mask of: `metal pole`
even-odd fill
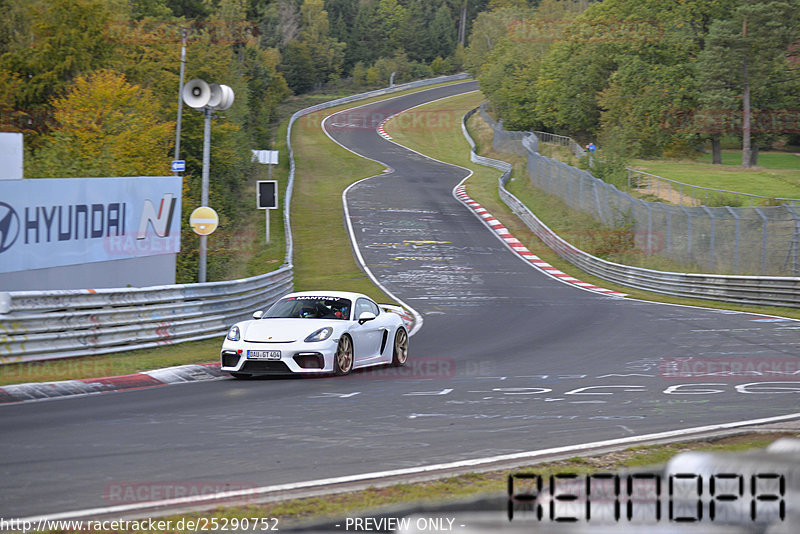
[[[270,242],[270,214],[271,210],[269,209],[265,209],[266,216],[265,217],[265,222],[266,220],[265,227],[266,243],[269,244]]]
[[[211,119],[213,112],[212,108],[206,107],[203,110],[205,119],[204,124],[203,158],[202,175],[201,206],[208,207],[209,197],[209,178],[210,156],[210,139]],[[207,244],[207,236],[200,236],[199,256],[198,279],[200,283],[206,282]]]
[[[176,134],[175,151],[174,160],[180,160],[180,142],[181,136],[182,114],[183,101],[182,94],[184,83],[184,77],[186,57],[186,42],[187,30],[183,27],[181,30],[181,37],[182,41],[181,50],[180,76],[178,98],[178,108],[176,126]],[[173,175],[178,176],[180,173],[176,171]]]
[[[265,209],[266,215],[265,214],[266,220],[265,231],[266,239],[266,243],[269,244],[270,242],[270,217],[271,209]],[[272,166],[271,162],[268,166],[268,178],[271,179],[271,172]]]

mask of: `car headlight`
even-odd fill
[[[332,335],[333,331],[333,327],[325,327],[315,331],[306,338],[304,342],[318,342],[323,341],[327,339]]]
[[[240,330],[238,326],[235,325],[230,328],[228,333],[226,337],[227,337],[228,340],[235,341],[239,341],[241,336],[240,334]]]

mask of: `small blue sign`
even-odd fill
[[[171,171],[174,172],[184,172],[185,170],[185,160],[172,160],[171,165]]]

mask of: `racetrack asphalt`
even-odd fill
[[[427,159],[377,135],[376,128],[385,117],[427,101],[477,89],[474,81],[431,89],[342,112],[324,121],[331,138],[358,153],[384,163],[392,171],[352,185],[345,197],[356,244],[369,269],[385,288],[418,312],[425,324],[411,340],[407,368],[368,370],[340,378],[272,378],[244,381],[226,379],[60,400],[0,406],[0,517],[22,517],[166,498],[210,485],[245,488],[457,461],[706,425],[790,414],[798,411],[798,341],[799,322],[742,313],[665,305],[596,294],[553,280],[510,251],[452,192],[470,171]],[[725,371],[738,364],[745,372],[735,375]]]

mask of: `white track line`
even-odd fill
[[[592,442],[569,446],[551,448],[447,463],[329,478],[277,485],[267,486],[196,496],[167,499],[156,501],[87,509],[18,519],[12,521],[33,523],[58,520],[105,516],[128,513],[150,509],[183,506],[198,506],[209,503],[217,503],[222,500],[238,500],[276,493],[301,490],[309,490],[320,487],[355,483],[397,477],[406,477],[441,472],[450,473],[457,470],[482,467],[496,463],[525,461],[553,455],[579,453],[609,447],[629,446],[637,443],[670,439],[749,426],[779,422],[800,418],[800,412],[795,414],[661,432],[637,436]]]

